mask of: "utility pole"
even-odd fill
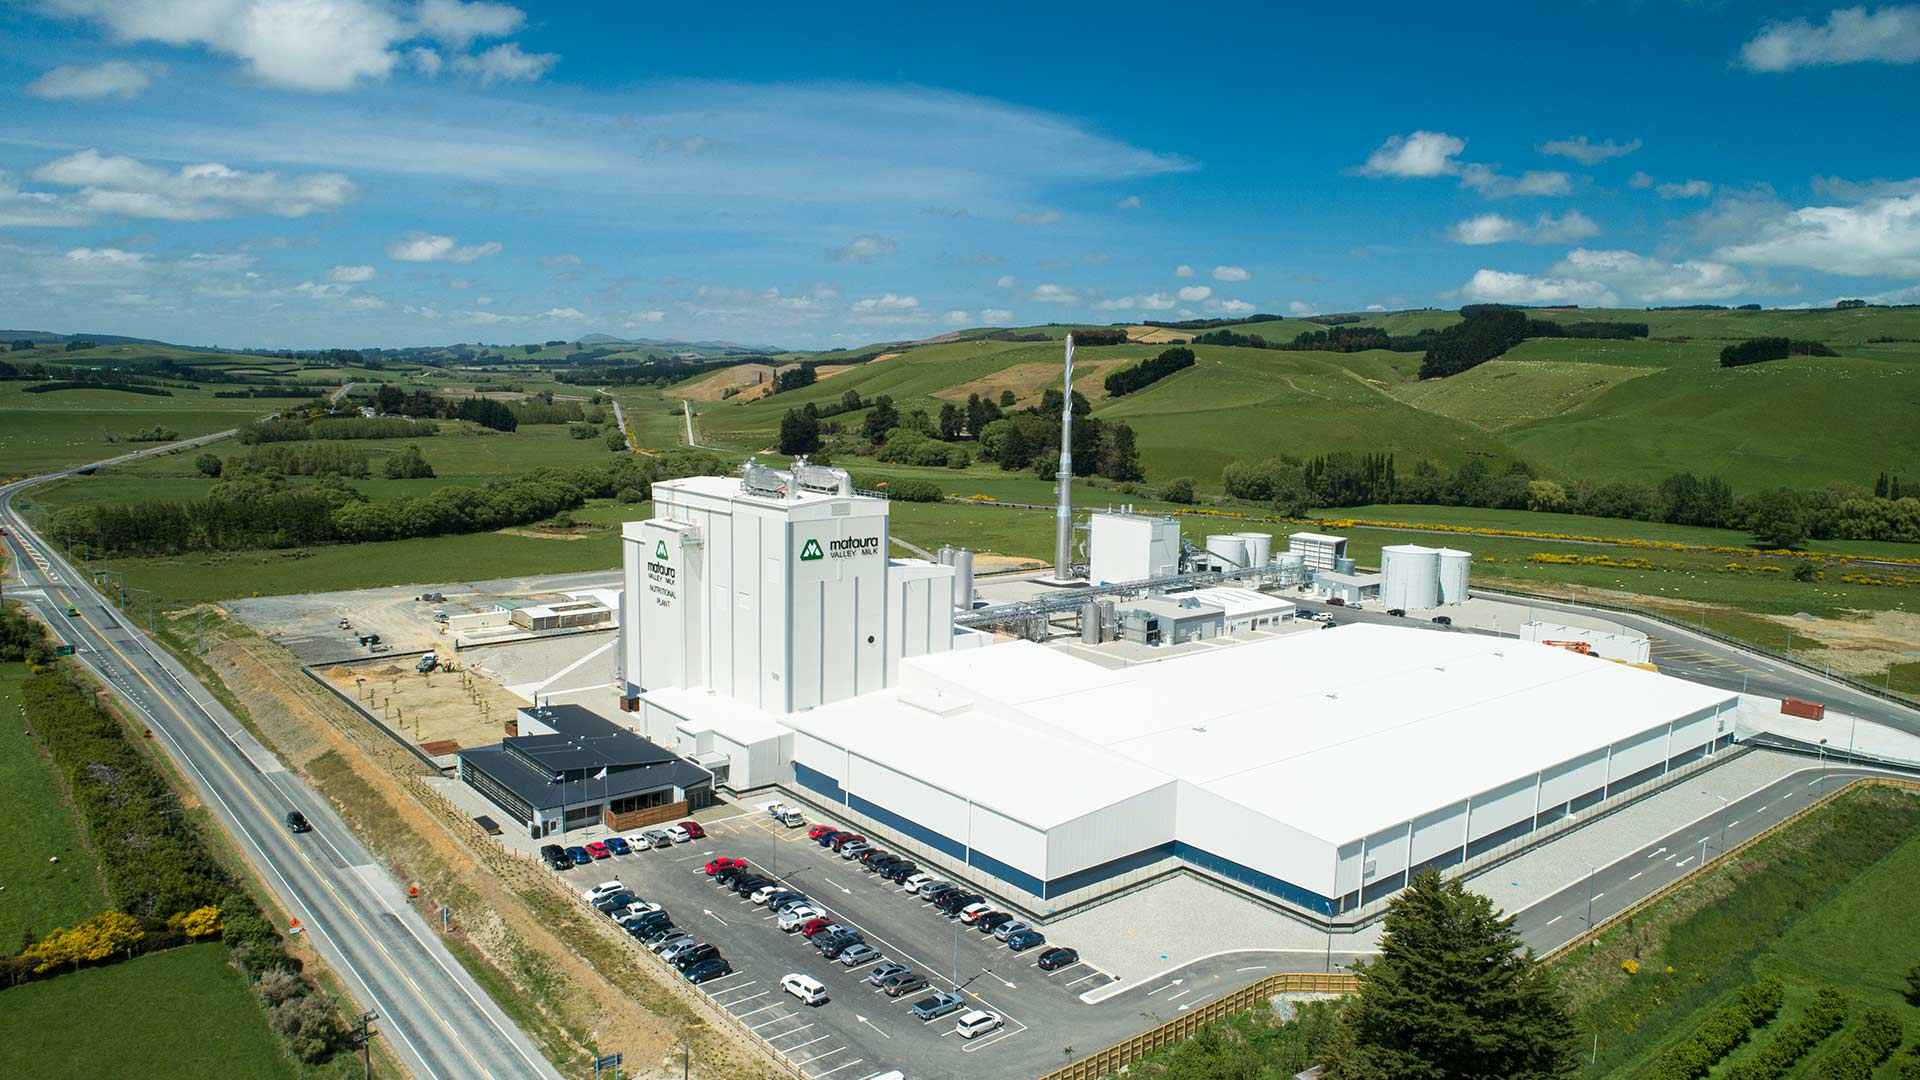
[[[370,1023],[378,1017],[374,1012],[368,1011],[362,1013],[358,1019],[355,1041],[361,1050],[363,1058],[363,1075],[367,1080],[371,1079],[370,1045],[372,1038],[380,1033],[371,1029]]]

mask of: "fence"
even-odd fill
[[[1726,861],[1729,857],[1738,855],[1817,810],[1826,806],[1856,787],[1869,786],[1890,786],[1920,792],[1920,781],[1891,777],[1861,777],[1854,779],[1724,852],[1710,863],[1702,863],[1696,870],[1670,882],[1612,915],[1601,920],[1581,934],[1542,955],[1541,961],[1551,961],[1591,942],[1615,924],[1641,912],[1688,884],[1709,866]]]
[[[1044,1076],[1040,1080],[1099,1080],[1163,1047],[1184,1041],[1202,1028],[1230,1015],[1264,1004],[1274,995],[1285,993],[1321,993],[1350,994],[1358,991],[1358,976],[1346,972],[1325,973],[1278,973],[1190,1010],[1165,1023],[1072,1062]]]

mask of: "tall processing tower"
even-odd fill
[[[1065,340],[1065,350],[1059,466],[1056,479],[1058,487],[1056,515],[1055,581],[1065,582],[1073,579],[1071,560],[1072,514],[1071,501],[1072,460],[1071,451],[1073,352],[1073,339],[1070,333]]]

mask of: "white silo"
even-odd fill
[[[1245,541],[1249,567],[1266,566],[1271,560],[1271,548],[1272,538],[1271,534],[1258,532],[1242,532],[1234,534]]]
[[[972,610],[974,598],[974,554],[970,549],[957,548],[952,551],[952,565],[956,568],[953,580],[953,607],[963,610]]]
[[[1439,574],[1440,604],[1452,605],[1464,602],[1468,597],[1471,554],[1463,550],[1441,548],[1437,551]]]
[[[1217,569],[1230,570],[1242,569],[1248,566],[1247,558],[1246,541],[1243,537],[1231,534],[1213,534],[1206,537],[1206,550]]]
[[[1381,599],[1385,608],[1410,610],[1436,608],[1440,602],[1439,575],[1439,550],[1417,545],[1393,545],[1382,548],[1381,565],[1382,574]]]

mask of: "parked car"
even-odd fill
[[[593,841],[584,845],[589,855],[595,860],[603,860],[611,856],[611,851],[603,841]]]
[[[669,962],[675,962],[682,956],[699,946],[699,942],[690,936],[685,941],[675,943],[661,950],[659,955]]]
[[[842,835],[844,831],[831,826],[822,828],[822,830],[812,838],[822,847],[830,847],[834,839]]]
[[[830,999],[824,984],[804,974],[792,973],[781,978],[781,988],[808,1006],[819,1006],[825,1004]]]
[[[622,891],[626,888],[622,882],[617,879],[608,879],[581,891],[581,895],[587,902],[594,903],[605,896],[609,896]]]
[[[909,1010],[915,1017],[925,1022],[945,1016],[964,1007],[965,1001],[959,994],[951,992],[937,992],[914,1003]]]
[[[583,866],[591,864],[592,858],[583,847],[575,845],[565,848],[565,852],[574,866]]]
[[[632,848],[627,839],[617,836],[610,836],[604,842],[607,848],[614,854],[620,856],[627,856],[632,854]]]
[[[955,1033],[966,1039],[978,1038],[1000,1028],[1003,1024],[1002,1019],[996,1014],[982,1010],[972,1010],[960,1016],[956,1024]]]
[[[312,826],[306,817],[299,810],[290,810],[285,817],[285,823],[291,833],[298,834],[311,831]]]
[[[683,942],[687,942],[689,947],[694,941],[691,935],[677,928],[668,928],[664,933],[660,934],[648,942],[647,947],[657,955]]]
[[[858,932],[848,927],[836,923],[825,931],[811,939],[812,944],[824,954],[828,948],[835,948],[836,952],[862,939]]]
[[[685,976],[690,983],[698,984],[731,974],[733,970],[725,959],[715,955],[697,963],[685,971]]]
[[[1022,952],[1045,943],[1045,936],[1037,930],[1028,929],[1009,936],[1006,943],[1012,952]]]
[[[1451,616],[1442,615],[1435,616],[1430,620],[1433,624],[1450,627],[1452,624]]]
[[[663,832],[673,844],[689,842],[693,836],[681,825],[676,824],[665,828]]]
[[[856,932],[850,932],[833,939],[820,950],[823,957],[828,960],[838,960],[847,951],[856,947],[865,945],[864,939]]]
[[[773,879],[760,875],[750,875],[737,876],[732,882],[730,888],[738,895],[745,897],[749,896],[755,891],[768,886],[772,886],[776,884]]]
[[[806,905],[802,905],[787,910],[779,916],[776,924],[781,931],[791,933],[800,928],[812,920],[821,916],[819,909]]]
[[[1046,950],[1039,955],[1037,965],[1041,970],[1052,971],[1071,966],[1079,961],[1079,955],[1076,949],[1062,946],[1057,946]]]
[[[999,927],[1012,923],[1014,919],[1012,915],[1006,912],[992,911],[980,916],[974,920],[975,928],[984,934],[991,934],[996,932]]]
[[[636,940],[645,943],[658,937],[665,936],[673,932],[673,924],[665,912],[650,912],[629,923],[623,924],[623,929]]]
[[[839,923],[831,921],[816,934],[808,935],[811,942],[817,948],[846,933],[852,933],[851,929]]]
[[[758,905],[765,905],[771,897],[785,890],[783,886],[776,882],[772,882],[755,889],[750,896],[751,901]]]
[[[983,904],[984,898],[981,894],[968,892],[961,889],[956,889],[943,895],[935,901],[935,906],[944,913],[950,916],[955,916],[968,907],[977,904]]]
[[[650,847],[655,849],[671,847],[674,842],[665,830],[653,829],[642,832],[641,837]]]
[[[977,902],[967,905],[959,910],[958,914],[960,921],[968,925],[975,925],[978,920],[992,911],[991,906],[983,902]]]
[[[598,898],[591,901],[592,905],[604,913],[610,913],[624,908],[638,899],[637,895],[623,888],[609,893],[603,893]]]
[[[745,860],[736,860],[734,865],[719,869],[713,875],[715,885],[728,886],[736,879],[751,872],[749,867]]]
[[[865,843],[867,838],[857,833],[843,832],[835,835],[828,846],[837,853],[841,853],[847,845],[854,843]]]
[[[789,829],[803,827],[806,823],[806,818],[797,810],[789,808],[776,816],[776,820]]]
[[[895,883],[901,883],[920,873],[920,868],[910,861],[903,859],[890,865],[881,873],[886,879]]]
[[[1345,602],[1343,598],[1337,597],[1331,597],[1324,600],[1327,605],[1333,607],[1341,607],[1345,606]]]
[[[909,971],[891,976],[880,984],[880,989],[891,998],[897,998],[926,989],[929,985],[927,978],[916,972]]]
[[[557,872],[568,869],[572,864],[563,847],[559,845],[550,843],[542,845],[540,849],[540,856],[549,867]]]
[[[1387,615],[1394,617],[1405,617],[1406,613],[1406,610],[1402,608],[1393,608],[1386,611]]]
[[[825,824],[818,824],[809,828],[807,836],[809,840],[817,842],[823,837],[836,831],[833,826]]]
[[[872,845],[865,841],[855,841],[843,845],[837,850],[843,860],[852,860],[862,853],[871,849]]]
[[[910,894],[918,893],[922,887],[937,883],[939,879],[930,874],[922,872],[918,872],[901,879],[902,890]]]
[[[993,928],[993,935],[999,940],[1004,942],[1013,934],[1031,928],[1027,923],[1013,918]]]
[[[654,925],[643,934],[636,934],[637,938],[650,949],[654,949],[658,945],[687,935],[683,930],[675,926],[669,921]]]
[[[810,900],[805,894],[795,891],[790,891],[777,894],[769,899],[767,905],[770,910],[780,913],[802,906],[810,906]]]
[[[831,920],[824,916],[817,916],[803,921],[794,928],[806,938],[811,939],[823,931],[832,924]]]
[[[674,961],[675,966],[684,973],[691,966],[709,957],[719,955],[717,947],[709,943],[703,943],[692,948],[679,955]]]
[[[848,946],[838,954],[837,959],[844,966],[851,969],[873,962],[882,958],[880,951],[863,942],[856,942]]]
[[[705,864],[704,872],[709,876],[716,875],[719,871],[735,867],[743,867],[747,865],[746,860],[729,856],[718,856]]]
[[[873,969],[867,974],[865,981],[870,984],[877,986],[893,975],[910,971],[910,966],[894,961],[886,961],[875,965]]]

